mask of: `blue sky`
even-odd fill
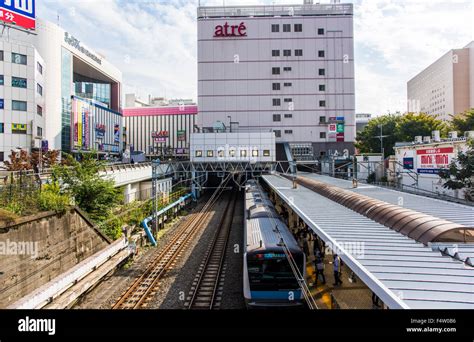
[[[57,23],[88,46],[100,53],[123,71],[124,92],[134,92],[145,98],[150,94],[175,98],[197,98],[196,39],[196,0],[37,0],[37,16]],[[356,102],[356,111],[377,114],[406,110],[406,82],[418,72],[451,49],[463,47],[474,39],[474,0],[349,0],[355,7],[354,27],[355,34]],[[301,4],[304,0],[225,0],[225,5],[266,4]],[[224,0],[201,0],[201,5],[222,5]],[[322,4],[330,0],[321,0]]]

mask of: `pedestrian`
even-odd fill
[[[320,256],[316,258],[315,263],[315,284],[313,285],[317,286],[318,279],[319,275],[321,276],[322,280],[322,284],[325,284],[326,282],[325,276],[324,273],[324,261],[322,257]]]
[[[379,308],[380,306],[379,302],[379,298],[373,291],[372,296],[372,302],[374,306],[375,307]]]
[[[334,254],[333,264],[334,278],[334,282],[333,286],[337,286],[340,284],[342,284],[342,280],[340,279],[341,271],[341,261],[340,257],[336,254]]]

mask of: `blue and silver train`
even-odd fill
[[[300,273],[305,276],[306,262],[304,253],[298,245],[293,236],[276,211],[271,201],[254,179],[246,183],[245,191],[244,236],[243,290],[246,303],[249,308],[262,307],[297,307],[303,305],[302,291],[285,252],[285,245],[287,250],[291,254]]]

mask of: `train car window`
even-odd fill
[[[195,156],[198,157],[202,157],[202,150],[196,150],[195,152]]]
[[[207,150],[207,157],[213,157],[214,153],[213,150]]]
[[[269,157],[270,155],[270,150],[263,150],[263,156],[265,157]]]
[[[223,150],[218,150],[217,154],[218,152],[218,157],[220,158],[224,158],[225,156],[225,151]]]
[[[235,149],[231,148],[229,151],[229,156],[231,157],[235,157],[235,151],[236,153]]]
[[[241,150],[240,152],[240,156],[243,157],[247,157],[247,150]]]
[[[252,153],[253,158],[254,157],[258,157],[259,153],[259,151],[257,150],[253,150]]]

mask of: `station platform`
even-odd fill
[[[368,307],[372,306],[371,293],[375,293],[388,308],[395,309],[474,309],[474,268],[467,263],[441,251],[444,247],[426,245],[374,221],[330,199],[302,186],[293,187],[293,182],[275,174],[262,176],[263,180],[282,202],[295,213],[321,240],[341,257],[347,270],[354,273],[360,282],[351,285],[364,296],[370,295]],[[351,182],[313,174],[298,174],[304,177],[314,177],[319,181],[338,186],[347,190],[358,191],[369,197],[378,198],[390,203],[399,204],[402,197],[404,207],[451,220],[472,227],[474,214],[471,207],[372,186],[362,185],[353,190]],[[333,281],[332,270],[328,270],[326,282],[330,285]],[[467,251],[466,257],[472,254],[471,244],[466,244],[462,248]],[[342,280],[347,283],[348,274],[343,274]],[[322,295],[322,302],[328,301]],[[362,282],[366,287],[360,286]]]

